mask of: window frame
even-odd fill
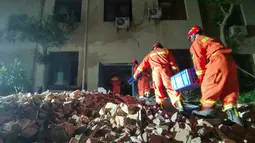
[[[78,78],[79,70],[79,52],[77,51],[55,51],[53,52],[49,52],[50,56],[51,63],[49,65],[50,69],[48,72],[48,77],[52,78],[49,81],[48,79],[47,85],[48,87],[61,86],[68,86],[66,87],[78,86],[77,83],[77,81],[75,83],[74,80],[78,80],[71,76],[76,76],[74,77]],[[62,72],[64,73],[65,75],[68,70],[69,72],[70,75],[69,75],[66,77],[68,82],[68,85],[55,85],[54,83],[57,77],[57,73],[58,67],[55,66],[59,64],[64,64],[68,66],[69,68]],[[57,56],[68,56],[68,58],[66,60],[62,61],[62,60],[57,58]],[[77,66],[75,70],[72,68],[73,64],[70,63],[74,63],[78,64],[75,66]],[[77,72],[75,72],[71,71],[73,70]],[[73,82],[73,85],[72,83]]]
[[[162,15],[160,20],[176,20],[180,21],[181,20],[186,20],[184,21],[188,20],[186,4],[185,0],[158,0],[158,5],[162,10]],[[164,3],[170,3],[172,2],[170,1],[175,2],[174,6],[161,6],[163,2]],[[168,11],[168,14],[166,15],[164,15],[164,11]],[[176,16],[176,14],[170,15],[173,13],[177,13],[177,14]],[[182,8],[180,8],[180,5],[182,5]],[[182,15],[179,14],[178,13],[181,13]],[[171,10],[172,9],[174,10]]]
[[[65,22],[64,17],[66,18],[67,16],[72,14],[71,10],[75,11],[74,12],[74,22],[81,22],[82,5],[82,0],[55,0],[55,2],[53,14],[56,20],[60,22]],[[57,13],[57,7],[59,7],[59,5],[65,5],[67,7],[68,15],[62,15]],[[78,7],[79,7],[79,9],[75,8]]]
[[[114,22],[116,18],[117,17],[129,17],[131,22],[132,20],[133,22],[132,9],[132,0],[126,0],[122,1],[118,0],[104,0],[104,22]],[[126,5],[130,6],[128,8],[128,15],[126,16],[125,15],[123,16],[120,15],[120,16],[117,15],[120,14],[120,8],[121,4],[123,8]],[[107,13],[109,13],[109,11],[107,7],[108,4],[109,7],[113,7],[114,11],[113,9],[112,13],[114,16],[115,14],[115,18],[111,18],[113,19],[107,17]]]

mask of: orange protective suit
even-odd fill
[[[180,100],[180,93],[176,91],[172,90],[171,81],[170,83],[170,78],[173,74],[171,70],[171,69],[176,72],[178,72],[178,67],[172,54],[168,49],[164,48],[158,48],[154,50],[153,50],[149,53],[146,56],[138,67],[135,73],[134,72],[134,77],[136,77],[143,71],[148,67],[151,66],[152,70],[152,77],[154,86],[154,90],[156,98],[156,102],[159,104],[163,104],[164,102],[164,96],[162,86],[164,85],[167,92],[171,100],[172,104],[175,108],[177,108],[175,103]]]
[[[139,78],[137,82],[138,92],[138,94],[139,98],[143,98],[144,96],[145,95],[150,93],[149,78],[148,80],[149,74],[147,71],[144,71],[142,77]],[[133,72],[135,73],[138,67],[137,63],[133,68]]]
[[[116,94],[120,95],[121,89],[120,84],[121,86],[121,80],[118,78],[120,77],[114,76],[111,78],[112,91],[115,95]]]
[[[225,47],[221,42],[211,38],[205,36],[199,35],[196,39],[191,46],[190,51],[192,56],[194,67],[198,76],[199,80],[201,84],[201,90],[202,96],[200,101],[203,108],[210,108],[216,104],[217,99],[221,99],[224,111],[234,107],[236,103],[238,96],[239,88],[237,76],[237,67],[233,59],[230,54],[233,51],[230,49]],[[207,59],[209,61],[207,64]]]

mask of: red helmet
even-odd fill
[[[138,61],[137,60],[133,60],[132,63],[133,64],[138,64]]]
[[[198,26],[193,26],[189,32],[188,33],[188,41],[190,41],[191,35],[198,34],[196,33],[203,32],[202,28]]]
[[[155,42],[152,47],[153,50],[155,48],[153,47],[158,47],[163,48],[162,44],[158,42]]]

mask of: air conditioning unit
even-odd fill
[[[231,26],[229,29],[229,35],[230,37],[239,34],[237,35],[244,37],[242,36],[247,36],[248,35],[248,31],[246,26]]]
[[[130,26],[130,18],[128,17],[116,17],[115,22],[117,30],[122,29],[127,29],[127,32],[129,30]]]
[[[160,19],[162,15],[162,9],[159,7],[155,8],[148,8],[148,15],[149,19]]]
[[[12,30],[8,32],[8,37],[13,40],[17,40],[19,37],[20,39],[21,33],[18,31]]]

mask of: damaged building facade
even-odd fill
[[[47,87],[53,90],[66,90],[66,87],[73,89],[84,86],[87,90],[93,90],[100,86],[108,88],[110,77],[112,72],[116,72],[120,77],[124,81],[131,76],[131,60],[136,59],[140,62],[143,58],[150,50],[154,42],[159,41],[166,47],[172,50],[181,68],[187,68],[192,66],[188,50],[190,46],[186,38],[188,30],[194,25],[202,26],[201,16],[199,8],[198,0],[121,0],[46,0],[40,1],[28,0],[23,1],[13,0],[5,0],[0,2],[1,11],[1,16],[0,29],[8,28],[8,23],[11,16],[17,14],[26,14],[39,17],[41,12],[43,16],[52,15],[62,15],[74,13],[75,20],[80,26],[72,33],[70,41],[64,47],[50,49],[49,52],[54,55],[56,63],[51,65],[51,72],[48,73],[49,81]],[[1,61],[8,62],[16,56],[22,61],[27,77],[33,84],[34,91],[38,91],[42,87],[44,78],[43,77],[44,66],[35,62],[34,52],[37,45],[34,43],[26,43],[16,40],[9,42],[2,40],[0,50]],[[245,7],[252,5],[248,3],[242,6],[242,13],[247,25],[255,25],[253,16],[254,10]],[[162,11],[161,18],[156,16]],[[116,17],[121,18],[116,22]],[[157,11],[158,7],[162,10]],[[149,11],[150,8],[155,10]],[[66,85],[64,86],[56,86],[58,85]],[[255,3],[251,0],[250,3]],[[13,3],[16,3],[14,8]]]

